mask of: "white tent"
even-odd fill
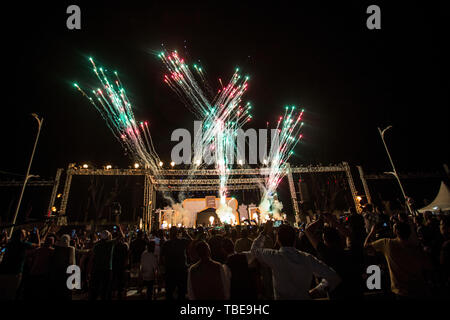
[[[443,182],[441,182],[440,190],[439,190],[438,194],[434,200],[431,203],[424,207],[418,210],[418,211],[422,213],[426,211],[446,211],[450,210],[450,190],[448,186]]]

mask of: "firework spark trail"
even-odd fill
[[[252,118],[249,112],[252,106],[248,103],[241,107],[241,99],[248,87],[248,77],[242,77],[237,68],[227,86],[221,88],[213,99],[208,98],[183,59],[175,51],[169,54],[163,52],[158,55],[162,60],[170,73],[164,76],[164,80],[169,86],[195,114],[203,123],[201,142],[194,146],[194,153],[190,179],[194,174],[194,170],[199,168],[202,164],[202,159],[210,159],[207,164],[214,162],[220,177],[219,194],[222,205],[226,206],[226,203],[228,172],[233,164],[236,141],[236,131]],[[194,68],[200,75],[201,81],[206,82],[201,68],[194,64]],[[213,155],[211,158],[211,150]]]
[[[274,197],[277,188],[288,168],[288,160],[293,153],[293,150],[303,136],[300,132],[303,125],[302,119],[304,111],[303,109],[298,115],[295,111],[295,106],[290,107],[286,106],[284,117],[280,117],[277,123],[278,137],[278,143],[274,143],[273,139],[267,161],[269,173],[266,179],[260,204],[260,211],[263,213],[270,213],[270,208],[274,201]]]
[[[118,76],[117,72],[114,72],[116,80],[112,83],[106,74],[106,70],[97,67],[93,59],[89,58],[93,66],[93,70],[99,81],[102,87],[91,91],[95,97],[95,99],[88,95],[78,84],[74,83],[74,86],[82,93],[99,112],[114,135],[126,150],[130,152],[136,161],[143,163],[156,176],[160,176],[159,164],[160,160],[154,148],[147,122],[137,123],[134,117],[132,105],[127,97],[126,92]]]

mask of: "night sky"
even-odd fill
[[[30,113],[35,112],[44,117],[44,125],[31,173],[53,178],[57,168],[88,161],[99,167],[109,163],[126,169],[132,162],[112,135],[99,114],[71,85],[75,81],[85,88],[98,85],[88,60],[89,55],[108,69],[117,70],[134,106],[136,120],[148,120],[157,151],[166,163],[170,162],[170,151],[175,142],[170,142],[170,133],[177,128],[186,128],[192,131],[194,117],[163,81],[164,67],[156,55],[161,49],[176,50],[190,62],[200,62],[206,71],[212,88],[218,89],[218,78],[228,79],[237,67],[250,76],[249,89],[243,100],[252,102],[254,119],[246,128],[265,128],[267,121],[274,123],[287,104],[306,108],[304,141],[296,147],[296,154],[290,162],[296,164],[326,164],[347,161],[352,165],[362,165],[366,172],[381,172],[389,170],[389,164],[376,126],[394,125],[386,137],[399,171],[423,171],[440,170],[443,163],[448,163],[449,77],[444,72],[449,57],[442,47],[449,39],[444,34],[446,8],[439,4],[402,2],[396,4],[374,1],[307,2],[303,4],[223,1],[210,4],[188,1],[178,4],[168,0],[159,3],[124,1],[81,1],[35,2],[25,5],[17,1],[2,14],[2,77],[8,81],[2,87],[2,146],[0,170],[21,174],[25,173],[37,126]],[[77,3],[81,8],[81,30],[67,30],[66,25],[66,7]],[[377,3],[381,8],[381,30],[367,30],[366,25],[366,7]]]

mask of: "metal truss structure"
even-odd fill
[[[152,213],[155,209],[157,192],[204,191],[219,191],[219,172],[215,169],[200,169],[196,170],[178,169],[161,169],[157,175],[164,178],[155,178],[149,170],[144,168],[122,169],[111,169],[81,168],[71,163],[65,171],[65,179],[59,211],[59,220],[61,224],[67,224],[66,213],[73,175],[80,175],[90,176],[94,175],[117,176],[144,176],[143,225],[151,229]],[[301,187],[297,192],[293,175],[336,172],[345,172],[356,210],[361,211],[357,197],[357,193],[350,168],[346,161],[336,165],[320,166],[300,166],[292,167],[288,165],[285,174],[287,178],[296,221],[300,220],[300,211],[297,198],[297,193],[300,197],[300,203],[303,198]],[[270,172],[267,167],[259,168],[244,168],[240,167],[229,170],[228,175],[233,176],[227,180],[227,190],[258,190],[264,185],[265,178]],[[54,180],[46,180],[28,181],[27,186],[53,187],[48,208],[50,212],[54,204],[64,169],[59,168],[56,173]],[[371,199],[366,180],[392,179],[392,175],[384,174],[365,175],[362,167],[358,166],[359,175],[363,185],[366,198],[370,204]],[[409,173],[400,175],[401,179],[437,178],[443,178],[441,173]],[[0,181],[0,187],[19,187],[23,185],[23,181]]]
[[[32,180],[27,182],[27,186],[32,187],[53,187],[50,199],[48,208],[47,213],[51,211],[51,209],[53,206],[57,195],[57,191],[59,186],[61,177],[63,170],[64,169],[57,169],[56,175],[54,180],[40,180],[34,181]],[[23,185],[24,181],[0,181],[0,187],[19,187]]]
[[[151,229],[151,213],[155,209],[156,199],[156,192],[199,191],[214,191],[219,190],[219,172],[214,169],[201,169],[197,170],[175,169],[163,169],[158,172],[158,176],[168,177],[173,176],[178,178],[157,178],[153,176],[150,170],[145,168],[129,169],[107,169],[85,168],[76,167],[74,163],[68,165],[59,215],[65,217],[72,179],[73,175],[85,175],[90,176],[94,175],[117,176],[144,176],[144,201],[143,223],[146,229]],[[297,198],[297,193],[293,178],[293,174],[315,173],[338,172],[345,172],[355,204],[355,208],[359,210],[357,199],[357,195],[355,187],[348,163],[344,162],[342,164],[326,166],[306,166],[292,167],[288,165],[284,174],[287,176],[296,221],[300,221],[300,211]],[[227,184],[228,190],[251,190],[260,189],[264,184],[265,178],[270,172],[268,168],[235,168],[228,171],[229,176],[241,176],[228,179]],[[53,206],[54,198],[52,193],[50,208]],[[60,173],[62,169],[58,169],[59,174]]]
[[[172,192],[181,191],[218,191],[219,189],[220,188],[216,185],[206,186],[199,185],[195,186],[196,185],[192,185],[188,186],[160,186],[155,189],[158,191],[174,191]],[[252,190],[259,189],[260,187],[256,185],[228,185],[227,188],[229,190]],[[196,180],[192,180],[190,181],[194,181]]]

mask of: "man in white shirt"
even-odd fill
[[[278,228],[277,237],[277,242],[280,246],[280,250],[267,249],[263,249],[264,242],[266,234],[272,233],[273,221],[268,221],[265,225],[263,231],[254,241],[250,252],[260,261],[268,265],[272,270],[274,296],[275,300],[308,300],[316,296],[327,289],[331,291],[339,284],[341,280],[335,271],[313,256],[304,252],[298,250],[294,248],[295,238],[295,231],[291,226],[283,225]],[[322,278],[321,284],[309,291],[313,276]]]

